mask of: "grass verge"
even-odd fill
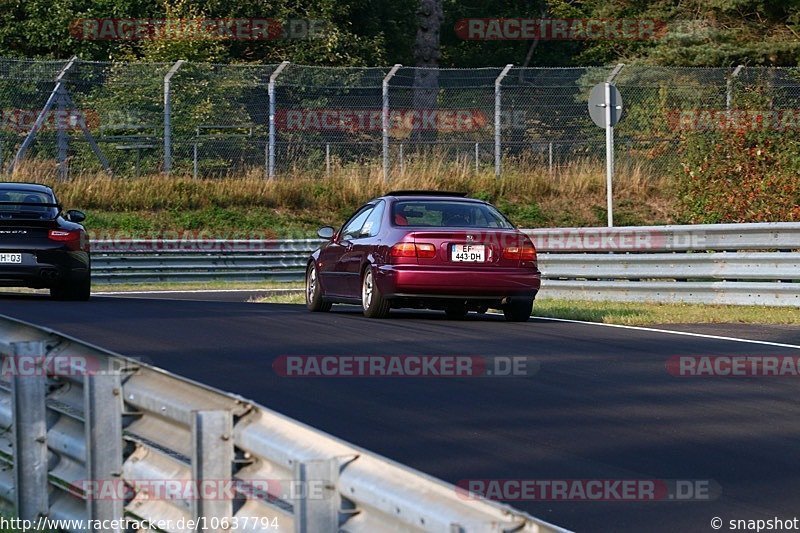
[[[639,325],[721,323],[800,325],[800,309],[787,307],[781,308],[754,306],[737,306],[690,304],[665,304],[543,299],[535,302],[533,317],[559,318],[622,325]],[[254,298],[250,301],[261,303],[286,303],[299,304],[304,303],[304,294],[287,294]]]

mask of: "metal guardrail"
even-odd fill
[[[676,302],[785,306],[800,306],[800,223],[758,223],[754,224],[736,224],[602,228],[563,228],[523,230],[531,237],[539,252],[539,260],[544,280],[539,297],[628,301]],[[95,281],[106,283],[124,283],[225,280],[230,281],[302,281],[308,255],[321,241],[312,239],[275,241],[257,240],[173,240],[94,241],[93,272]]]
[[[331,436],[254,403],[171,374],[140,361],[121,356],[51,331],[0,315],[0,356],[4,370],[0,383],[0,467],[0,501],[23,519],[83,520],[85,525],[124,517],[152,522],[171,520],[160,529],[169,532],[192,531],[178,526],[181,519],[205,520],[202,531],[270,531],[303,533],[396,531],[469,532],[560,532],[565,530],[498,503],[468,497],[453,486]],[[190,484],[202,487],[205,482],[235,489],[235,497],[223,498],[199,489],[192,498],[182,491]],[[152,481],[170,481],[181,487],[177,497],[158,497]],[[81,529],[75,524],[68,531],[122,532],[121,527]],[[125,485],[125,498],[106,489]],[[305,490],[286,490],[294,485]]]

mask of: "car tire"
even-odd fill
[[[71,284],[52,287],[51,286],[50,293],[52,299],[64,301],[88,301],[91,296],[91,278],[86,278],[75,282]]]
[[[525,322],[529,319],[533,309],[533,299],[519,299],[515,300],[512,300],[503,307],[503,313],[506,321],[515,322]]]
[[[370,318],[384,318],[388,316],[390,308],[390,302],[382,296],[378,287],[375,282],[371,267],[367,267],[362,277],[361,291],[362,299],[362,305],[364,316]]]
[[[317,274],[317,270],[315,264],[311,263],[308,267],[306,273],[306,288],[305,292],[307,309],[312,312],[325,312],[330,311],[332,304],[323,300],[320,286]]]
[[[447,319],[452,320],[462,320],[466,318],[468,311],[466,305],[462,303],[458,303],[456,304],[451,304],[445,307],[445,312]]]

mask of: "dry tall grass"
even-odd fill
[[[449,161],[441,157],[433,157],[407,163],[403,172],[394,167],[390,182],[384,182],[380,163],[334,166],[330,176],[312,177],[306,172],[297,170],[282,174],[274,180],[265,179],[261,168],[237,176],[209,179],[193,179],[189,176],[150,175],[137,178],[111,178],[102,173],[78,175],[62,183],[54,179],[52,162],[29,161],[18,167],[13,176],[1,179],[45,183],[55,188],[64,205],[106,211],[142,211],[172,209],[190,210],[208,208],[250,207],[335,212],[351,209],[366,200],[391,190],[422,189],[462,191],[488,200],[572,211],[605,206],[605,174],[603,162],[589,160],[576,160],[550,174],[547,168],[507,164],[502,177],[497,180],[491,167],[476,170],[471,160]],[[649,207],[663,217],[669,218],[668,179],[638,165],[623,165],[617,169],[614,186],[615,200]]]

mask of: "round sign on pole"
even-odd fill
[[[607,128],[606,119],[606,107],[610,104],[611,112],[611,126],[615,126],[619,122],[623,109],[622,97],[619,91],[614,85],[609,83],[609,88],[610,102],[606,102],[606,83],[599,83],[592,88],[588,104],[588,108],[590,116],[593,121],[598,127]]]

